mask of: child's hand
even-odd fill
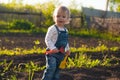
[[[55,49],[46,51],[45,54],[49,54],[58,53],[59,51],[57,48]]]
[[[51,51],[54,53],[58,53],[60,51],[56,48]]]
[[[66,51],[66,55],[70,55],[70,51]]]

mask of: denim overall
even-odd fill
[[[59,80],[59,70],[60,72],[59,66],[62,60],[64,59],[65,55],[65,54],[58,52],[60,53],[55,53],[46,55],[46,71],[45,69],[44,74],[42,80]],[[55,45],[59,50],[62,46],[63,47],[65,48],[68,42],[68,34],[65,28],[64,31],[60,31],[56,25],[55,26],[58,33],[58,37],[56,42]]]

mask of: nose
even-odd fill
[[[63,17],[60,17],[61,20],[63,20]]]

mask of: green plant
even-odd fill
[[[118,63],[117,62],[113,64],[111,64],[111,61],[115,58],[111,58],[107,56],[109,55],[103,55],[103,59],[102,60],[96,59],[91,59],[91,56],[87,56],[87,54],[81,53],[77,54],[76,53],[75,57],[71,58],[69,56],[67,64],[67,68],[78,68],[82,67],[87,68],[91,68],[97,66],[108,66],[117,65]]]
[[[16,75],[11,75],[11,78],[10,79],[13,80],[17,80]],[[9,79],[8,79],[8,80],[9,80]]]
[[[13,29],[14,29],[23,30],[21,29],[25,30],[29,30],[33,28],[34,27],[34,23],[33,25],[30,21],[21,19],[22,20],[15,20],[11,23],[10,27]]]
[[[34,72],[36,71],[43,70],[45,67],[46,66],[40,67],[37,65],[33,63],[35,62],[30,61],[30,63],[25,64],[25,72],[26,70],[29,74],[29,79],[27,80],[33,80]]]
[[[10,70],[10,66],[12,65],[13,61],[10,61],[8,64],[6,60],[2,61],[4,62],[0,62],[0,66],[2,69],[0,71],[0,78],[3,80],[9,77],[11,76],[6,76],[6,75]]]
[[[80,54],[76,54],[74,58],[68,58],[67,68],[78,67],[78,68],[83,67],[91,68],[96,66],[100,65],[100,60],[96,59],[97,60],[93,60],[89,57],[91,56],[88,56],[82,53],[78,53]]]
[[[115,58],[114,56],[109,57],[108,54],[104,55],[103,53],[103,58],[101,62],[101,66],[112,66],[111,62],[115,60]],[[118,62],[114,62],[113,65],[117,65],[118,63]],[[117,58],[116,60],[117,61]]]
[[[45,16],[45,21],[44,25],[47,27],[53,24],[54,23],[52,15],[55,7],[54,3],[51,1],[49,2],[48,2],[44,4],[43,5],[45,6],[41,6],[41,11],[42,9],[43,16]]]

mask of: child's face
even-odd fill
[[[58,11],[57,11],[55,16],[54,14],[54,20],[56,25],[62,27],[65,25],[68,20],[68,18],[67,11],[65,11],[58,9]]]

